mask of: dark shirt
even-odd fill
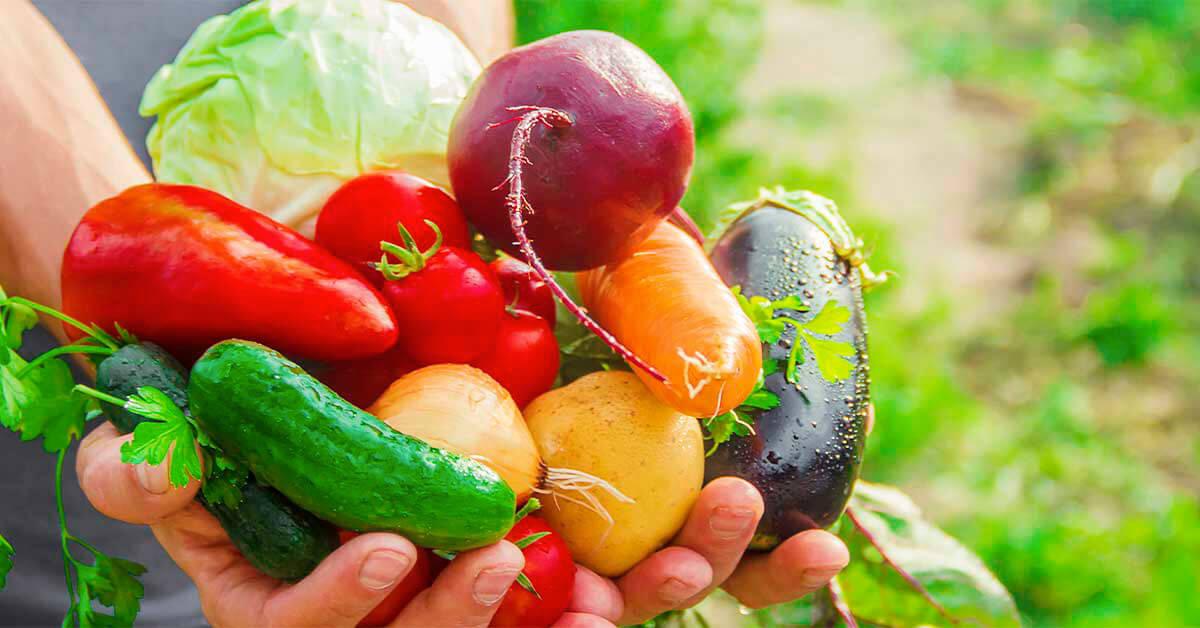
[[[120,126],[144,162],[148,161],[144,141],[152,122],[137,115],[137,105],[147,81],[160,66],[171,61],[198,24],[208,17],[233,10],[244,0],[33,0],[33,4],[50,20],[85,66]],[[54,459],[34,443],[21,443],[16,434],[0,428],[0,532],[15,546],[15,566],[0,597],[0,626],[59,626],[67,608],[68,602],[60,553],[53,490]],[[63,497],[71,531],[109,554],[141,562],[150,570],[143,578],[146,594],[137,626],[205,626],[194,587],[166,555],[147,528],[109,520],[92,509],[77,486],[73,450],[67,461]],[[30,357],[51,348],[53,341],[43,330],[37,330],[22,352]]]

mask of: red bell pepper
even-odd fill
[[[350,266],[291,229],[218,194],[192,186],[149,184],[134,187],[89,209],[75,229],[64,253],[61,282],[64,311],[80,320],[96,323],[112,331],[117,323],[140,338],[158,343],[182,358],[194,357],[216,341],[231,338],[254,340],[295,356],[324,360],[360,358],[381,353],[397,342],[397,320],[379,293]]]

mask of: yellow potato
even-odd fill
[[[704,447],[698,420],[681,414],[657,399],[634,374],[627,372],[597,372],[536,398],[525,410],[525,418],[547,466],[575,469],[602,478],[635,501],[627,504],[602,491],[591,491],[614,520],[611,524],[592,510],[562,497],[580,497],[572,491],[544,498],[541,514],[565,540],[576,561],[605,576],[618,576],[668,542],[683,524],[703,485]]]

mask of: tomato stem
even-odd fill
[[[435,241],[432,246],[422,252],[412,235],[402,223],[397,223],[397,227],[403,241],[404,247],[384,240],[380,242],[380,248],[383,252],[380,261],[373,266],[382,273],[387,280],[392,281],[401,279],[424,268],[429,260],[441,247],[443,240],[442,232],[434,222],[426,219],[425,224],[431,228],[435,235]],[[398,259],[398,263],[390,263],[387,256],[390,253]]]
[[[507,108],[518,115],[510,119],[489,125],[489,129],[517,121],[512,137],[507,177],[498,187],[508,184],[509,188],[505,203],[508,210],[511,228],[522,253],[538,275],[547,282],[553,294],[582,325],[596,335],[626,361],[662,383],[667,381],[665,376],[626,347],[614,336],[593,320],[580,306],[575,303],[547,269],[534,249],[525,229],[526,221],[525,214],[534,212],[523,192],[523,167],[530,162],[527,155],[533,129],[540,124],[552,129],[559,129],[571,126],[573,122],[567,113],[553,108],[533,106],[520,106]]]

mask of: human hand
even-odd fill
[[[767,554],[743,556],[764,511],[763,498],[752,485],[741,479],[725,477],[714,480],[704,488],[687,521],[672,545],[650,556],[614,582],[582,568],[577,580],[592,593],[581,598],[578,610],[610,619],[623,625],[643,622],[663,612],[691,607],[703,600],[714,588],[721,587],[748,607],[759,608],[800,598],[822,588],[848,564],[849,554],[845,544],[836,536],[822,530],[810,530],[796,534]],[[874,428],[874,405],[868,407],[865,429],[868,436]]]
[[[767,554],[743,556],[763,512],[763,500],[758,491],[745,480],[727,477],[714,480],[703,489],[684,526],[670,546],[651,555],[614,582],[582,568],[577,577],[577,589],[584,588],[590,592],[575,604],[578,611],[606,618],[622,625],[644,622],[663,612],[691,607],[720,586],[744,604],[756,608],[798,599],[821,588],[849,562],[848,550],[839,538],[822,530],[809,530],[795,535]]]
[[[87,436],[80,446],[77,468],[80,484],[92,505],[104,515],[129,523],[149,525],[161,545],[197,586],[204,614],[214,626],[353,627],[396,587],[416,562],[416,549],[408,540],[394,534],[372,533],[356,537],[328,556],[309,576],[294,585],[281,582],[259,572],[236,549],[216,519],[195,502],[198,481],[180,489],[169,486],[166,463],[155,467],[126,465],[120,461],[120,446],[131,438],[106,423]],[[440,626],[487,627],[501,600],[525,564],[522,552],[508,541],[503,542],[461,554],[437,578],[430,588],[418,594],[400,613],[391,627]],[[613,624],[585,609],[602,605],[593,598],[607,599],[609,591],[604,581],[579,577],[575,590],[575,606],[555,624],[557,628],[604,628]]]

